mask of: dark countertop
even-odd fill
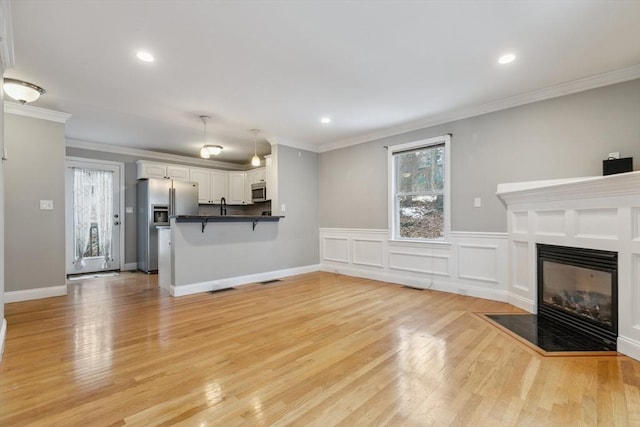
[[[202,231],[203,234],[207,224],[212,223],[248,222],[252,223],[252,230],[255,230],[256,226],[259,222],[279,222],[280,218],[284,218],[284,216],[242,215],[207,216],[193,215],[180,215],[176,216],[172,216],[169,218],[175,218],[176,223],[201,223]]]
[[[216,215],[211,216],[207,215],[203,216],[197,215],[177,215],[170,218],[175,218],[177,222],[200,222],[204,221],[211,222],[243,222],[266,221],[277,222],[280,218],[284,218],[284,216],[273,216],[251,215],[226,215],[222,216]]]

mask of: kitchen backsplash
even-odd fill
[[[267,202],[256,203],[256,204],[240,206],[241,205],[227,205],[227,215],[261,215],[265,211],[271,211],[271,201],[265,201]],[[212,205],[199,205],[199,215],[212,215],[210,216],[220,215],[220,204],[214,204]]]

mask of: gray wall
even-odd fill
[[[12,114],[5,114],[5,142],[8,158],[4,163],[5,197],[5,291],[13,291],[66,285],[65,270],[65,148],[64,124]],[[54,210],[39,210],[39,200],[53,200]]]
[[[635,80],[453,122],[320,154],[320,227],[387,229],[387,175],[386,146],[452,133],[451,153],[452,193],[452,231],[506,232],[506,209],[495,195],[496,185],[500,183],[602,175],[602,161],[611,152],[620,152],[621,157],[633,157],[635,170],[640,170],[640,80]],[[482,197],[482,208],[473,208],[473,197]]]
[[[306,265],[311,265],[319,263],[319,189],[318,154],[278,144],[273,151],[273,155],[277,155],[278,207],[272,206],[273,210],[286,217],[281,223],[280,236],[284,241],[289,242],[276,255],[284,259],[279,261],[281,268]],[[286,212],[279,212],[282,205],[286,206]]]

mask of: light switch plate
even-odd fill
[[[40,209],[43,210],[53,210],[53,201],[51,200],[40,200]]]

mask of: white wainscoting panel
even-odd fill
[[[389,268],[393,270],[399,270],[444,276],[449,276],[449,256],[407,252],[395,250],[389,250]]]
[[[512,212],[512,221],[514,233],[527,234],[528,232],[528,211],[523,211],[521,212]]]
[[[606,208],[600,209],[576,209],[576,237],[590,238],[595,239],[617,239],[618,231],[618,209],[614,208],[610,209]]]
[[[322,228],[320,232],[320,252],[323,257],[321,264],[322,270],[359,277],[363,277],[421,288],[427,288],[500,301],[507,301],[507,244],[506,233],[452,232],[448,243],[423,243],[411,241],[389,240],[388,230]],[[346,241],[347,249],[339,245]]]
[[[352,238],[353,246],[352,244],[353,256],[353,264],[360,265],[378,267],[384,267],[384,241],[381,239]]]
[[[632,217],[632,240],[636,241],[640,241],[640,208],[633,208],[631,209]]]
[[[636,284],[630,288],[632,294],[631,298],[631,303],[633,307],[640,307],[640,254],[632,254],[632,284]],[[634,310],[632,313],[632,318],[631,322],[633,326],[633,328],[640,332],[640,310]]]
[[[322,253],[325,260],[337,262],[348,263],[349,261],[348,251],[349,239],[342,237],[325,237],[323,243],[323,249]]]
[[[561,236],[565,236],[565,210],[540,210],[535,212],[536,216],[536,233],[542,235]]]
[[[458,277],[482,282],[499,283],[498,274],[498,245],[492,245],[462,244],[459,244],[458,269]]]
[[[512,262],[513,274],[513,285],[515,288],[528,293],[530,291],[529,278],[529,252],[528,243],[526,242],[513,241],[513,258]]]

